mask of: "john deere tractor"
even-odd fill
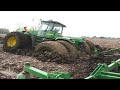
[[[65,55],[74,54],[74,56],[77,51],[85,52],[86,54],[90,54],[94,53],[94,44],[89,41],[84,39],[85,38],[68,37],[66,37],[62,36],[63,30],[66,26],[59,22],[50,20],[48,21],[41,21],[41,24],[37,25],[39,26],[35,28],[30,28],[28,31],[27,27],[25,27],[22,29],[18,29],[17,31],[7,34],[4,40],[3,46],[3,50],[7,52],[11,52],[16,50],[19,49],[29,49],[34,48],[34,51],[37,52],[42,52],[51,51],[56,53],[60,55]]]

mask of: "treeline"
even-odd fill
[[[0,28],[0,34],[6,34],[10,32],[8,29],[4,28]]]
[[[83,38],[96,38],[100,39],[98,38],[105,39],[120,39],[118,36],[118,38],[116,37],[107,37],[101,36],[99,37],[95,36],[91,37],[87,36],[80,36]]]

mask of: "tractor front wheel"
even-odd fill
[[[9,52],[11,52],[21,48],[25,48],[26,47],[26,43],[28,43],[24,40],[26,40],[25,37],[25,35],[21,33],[17,32],[12,32],[8,34],[7,34],[4,39],[3,46],[3,50]]]

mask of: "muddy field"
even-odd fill
[[[70,58],[65,57],[62,57],[62,58],[58,56],[52,54],[50,57],[43,57],[42,53],[39,61],[37,58],[35,58],[31,53],[30,55],[29,51],[25,51],[22,53],[23,55],[15,53],[15,54],[3,52],[2,49],[2,45],[0,45],[0,79],[15,79],[17,74],[20,73],[23,69],[24,63],[27,62],[28,62],[33,66],[37,68],[47,72],[56,71],[70,72],[71,74],[71,79],[82,79],[86,77],[94,70],[98,63],[105,63],[109,64],[111,61],[116,60],[120,58],[120,56],[114,57],[95,57],[82,54],[84,55],[79,54],[77,58],[68,57]],[[89,38],[89,40],[93,42],[93,43],[97,45],[97,44],[103,47],[108,48],[120,48],[120,40],[101,39],[97,39]],[[51,60],[54,61],[59,61],[57,62],[50,62]],[[24,54],[24,52],[28,52],[27,54],[28,55]],[[59,62],[61,61],[66,61],[64,62]]]

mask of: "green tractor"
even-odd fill
[[[90,55],[94,53],[94,47],[95,47],[93,43],[83,38],[70,37],[66,37],[62,36],[63,30],[66,26],[59,22],[50,20],[48,21],[41,21],[41,24],[37,25],[39,26],[35,28],[30,28],[28,31],[27,27],[25,27],[22,29],[18,29],[17,31],[7,34],[4,40],[3,46],[3,50],[7,52],[11,52],[16,50],[19,49],[29,49],[34,48],[34,51],[37,52],[47,52],[51,51],[60,55],[66,55],[72,54],[77,55],[75,54],[77,51],[84,52]]]

